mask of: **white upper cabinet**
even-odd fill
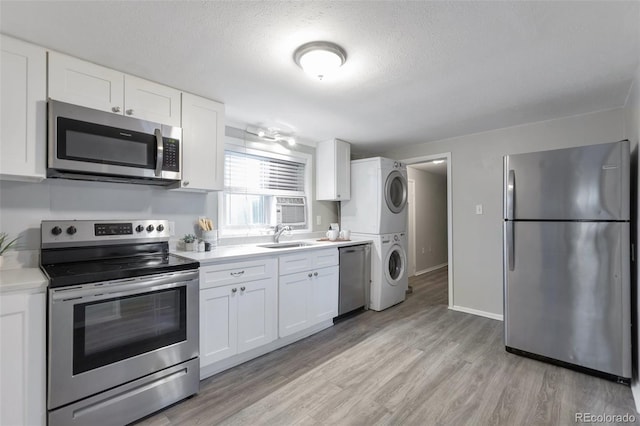
[[[124,115],[178,127],[180,126],[180,91],[169,87],[56,52],[49,52],[48,74],[49,84],[49,97],[61,101],[117,114]]]
[[[0,60],[0,179],[38,181],[45,178],[46,148],[46,49],[5,36],[0,34],[1,55]]]
[[[124,75],[124,96],[125,106],[124,111],[125,115],[170,125],[176,127],[180,127],[180,98],[181,92],[175,89],[133,76],[129,75]]]
[[[350,199],[350,144],[338,139],[318,143],[316,150],[316,200],[322,200],[342,201]]]
[[[182,98],[183,155],[182,164],[182,180],[181,189],[189,191],[215,191],[223,189],[224,178],[223,174],[224,160],[224,105],[220,103],[184,92]]]
[[[56,52],[49,52],[48,65],[49,97],[59,101],[83,106],[94,109],[120,114],[124,113],[124,74],[120,72]]]

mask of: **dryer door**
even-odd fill
[[[387,177],[385,185],[384,194],[386,203],[390,211],[394,213],[399,213],[403,211],[407,204],[408,190],[407,180],[399,170],[393,170]]]
[[[406,275],[407,263],[407,259],[405,251],[399,244],[394,244],[389,250],[385,258],[384,267],[386,279],[389,284],[394,286],[399,284]]]

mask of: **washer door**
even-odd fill
[[[386,255],[384,264],[385,276],[388,283],[394,286],[398,284],[400,280],[404,277],[407,263],[407,260],[405,251],[399,244],[394,244]]]
[[[390,211],[394,213],[399,213],[403,211],[407,203],[408,191],[407,179],[397,170],[393,170],[388,176],[386,180],[384,194],[386,203]]]

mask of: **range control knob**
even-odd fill
[[[158,232],[162,232],[164,230],[164,226],[161,224],[159,224],[156,229]]]
[[[148,232],[152,232],[154,230],[154,226],[150,224],[151,225],[148,225],[146,229]]]
[[[68,235],[74,235],[77,231],[76,227],[74,226],[69,226],[66,231]]]
[[[138,233],[143,231],[144,229],[145,228],[141,225],[138,225],[135,229]]]
[[[56,227],[52,228],[51,233],[54,235],[60,235],[62,233],[62,229],[58,226],[54,226]]]

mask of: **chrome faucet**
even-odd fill
[[[288,226],[284,226],[281,224],[277,224],[275,228],[274,234],[273,238],[275,243],[279,243],[279,239],[283,232],[286,231],[291,231],[291,228]]]

